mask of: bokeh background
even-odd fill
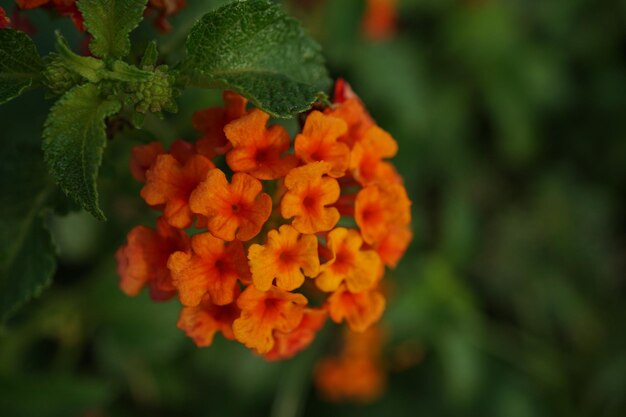
[[[389,274],[389,300],[383,323],[386,338],[381,361],[387,374],[384,395],[369,402],[331,402],[316,390],[312,376],[315,362],[332,349],[338,333],[329,325],[311,348],[293,360],[271,364],[219,336],[211,348],[199,349],[176,328],[178,302],[155,304],[145,294],[132,300],[118,291],[113,254],[133,225],[153,219],[138,195],[140,185],[132,180],[127,166],[131,145],[155,139],[168,143],[177,138],[193,139],[191,112],[220,102],[218,92],[188,91],[181,97],[181,112],[163,121],[149,119],[145,132],[124,132],[109,142],[99,185],[108,221],[105,225],[80,212],[50,216],[50,225],[61,255],[53,286],[24,308],[0,330],[0,416],[152,416],[496,416],[519,417],[556,416],[625,416],[626,408],[626,3],[616,0],[398,0],[395,4],[396,21],[380,33],[364,29],[365,0],[290,0],[285,5],[323,46],[332,75],[347,78],[380,125],[395,136],[401,149],[394,162],[403,175],[413,203],[414,240],[400,266]],[[50,101],[41,92],[32,92],[0,108],[0,136],[13,135],[37,142]],[[146,22],[134,36],[137,52],[155,35],[167,60],[179,57],[186,32],[200,15],[225,1],[188,1],[189,5],[171,20],[173,31],[161,35]],[[79,47],[82,38],[69,20],[36,9],[26,14],[37,30],[33,35],[42,53],[53,49],[53,29],[59,29]],[[0,6],[13,11],[13,1],[0,0]]]

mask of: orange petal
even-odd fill
[[[315,370],[315,383],[323,396],[332,401],[344,401],[348,400],[366,403],[377,399],[382,393],[385,383],[385,374],[381,366],[375,358],[367,357],[329,357],[319,362]]]
[[[299,325],[293,331],[286,333],[275,331],[274,334],[275,344],[271,351],[264,355],[265,359],[270,360],[282,360],[290,358],[310,345],[314,339],[317,332],[321,329],[325,322],[327,314],[323,309],[305,309],[303,317]]]
[[[387,233],[379,240],[375,248],[381,259],[386,265],[392,268],[395,268],[405,252],[412,239],[412,233],[409,227],[396,227],[389,229]]]
[[[353,97],[346,100],[332,109],[328,110],[328,113],[333,116],[340,118],[346,122],[348,127],[348,133],[341,137],[340,140],[346,143],[351,147],[356,143],[360,142],[369,128],[375,125],[373,120],[366,110],[358,97]]]
[[[128,233],[127,243],[118,249],[116,254],[117,264],[117,270],[120,277],[120,286],[123,292],[131,296],[137,296],[144,286],[150,285],[152,298],[159,301],[171,298],[175,291],[170,273],[167,267],[167,260],[171,253],[178,251],[186,251],[189,245],[189,239],[185,233],[168,225],[164,218],[158,218],[156,231],[143,226],[137,226]]]
[[[224,241],[213,236],[209,233],[204,233],[193,236],[191,241],[192,253],[177,252],[171,255],[167,265],[172,274],[174,285],[178,288],[181,304],[188,306],[197,306],[205,294],[209,293],[211,302],[218,305],[223,305],[232,303],[238,290],[237,279],[244,279],[249,274],[241,242],[236,241],[226,245]]]
[[[315,233],[332,229],[338,221],[340,216],[339,212],[336,208],[327,206],[336,202],[340,194],[340,187],[336,179],[323,176],[331,171],[331,164],[322,161],[313,163],[291,170],[285,179],[285,185],[288,190],[283,197],[281,203],[281,215],[287,219],[294,217],[293,226],[302,233]]]
[[[182,164],[185,164],[195,153],[194,145],[188,142],[181,139],[176,139],[170,146],[169,153],[178,161]]]
[[[353,331],[362,332],[379,320],[385,308],[385,300],[383,296],[379,291],[371,290],[354,293],[350,292],[345,286],[342,286],[327,299],[327,308],[331,318],[334,322],[340,323],[345,319]]]
[[[196,143],[197,153],[211,157],[224,154],[232,148],[224,133],[224,126],[245,114],[247,101],[246,99],[230,91],[224,91],[223,95],[224,107],[212,107],[195,112],[192,117],[192,123],[195,129],[204,134]]]
[[[327,246],[333,257],[320,267],[320,274],[316,279],[316,284],[322,291],[329,292],[335,291],[344,281],[350,291],[357,292],[371,288],[376,282],[379,277],[381,266],[381,262],[377,253],[372,250],[361,250],[363,240],[357,231],[344,228],[337,228],[328,233]]]
[[[268,234],[266,245],[253,244],[249,247],[248,257],[251,269],[253,282],[257,289],[267,292],[275,278],[277,287],[289,291],[300,287],[304,282],[304,276],[315,277],[319,271],[319,259],[317,251],[318,244],[317,239],[314,235],[302,235],[290,225],[283,225],[278,230],[271,230]]]
[[[374,244],[387,234],[389,229],[406,226],[410,223],[411,215],[410,207],[411,203],[407,196],[405,188],[400,184],[388,184],[383,187],[375,185],[371,185],[364,188],[357,194],[355,205],[355,219],[365,241],[370,244]]]
[[[354,145],[351,155],[350,168],[352,174],[361,184],[366,185],[376,182],[380,169],[379,165],[381,164],[383,159],[393,157],[397,153],[398,147],[394,139],[386,132],[377,126],[372,126],[366,132],[362,140]]]
[[[234,172],[245,172],[257,178],[266,180],[279,178],[284,176],[297,165],[297,159],[294,155],[288,154],[282,155],[290,148],[290,140],[288,134],[284,128],[278,125],[274,125],[267,128],[265,126],[270,116],[256,108],[246,115],[228,124],[224,129],[226,136],[234,147],[226,156],[227,163]]]
[[[272,206],[271,197],[265,193],[261,192],[262,188],[260,181],[244,173],[235,173],[229,185],[225,175],[220,169],[214,169],[209,172],[205,179],[190,196],[190,206],[192,211],[207,217],[207,226],[213,235],[228,241],[233,240],[236,236],[239,240],[246,241],[257,235],[265,222],[270,217]]]
[[[145,145],[134,146],[131,150],[130,168],[132,176],[137,180],[142,182],[146,182],[146,172],[153,165],[156,160],[157,156],[165,152],[161,143],[156,141]]]
[[[273,333],[275,330],[286,333],[292,331],[300,324],[307,301],[303,295],[288,292],[272,286],[267,292],[258,291],[254,286],[248,286],[240,296],[237,303],[242,312],[240,317],[233,323],[233,329],[236,339],[248,347],[254,349],[260,354],[268,353],[273,347],[275,342]]]
[[[179,316],[177,323],[177,327],[184,331],[189,337],[193,339],[197,346],[201,347],[210,346],[214,338],[215,332],[221,332],[225,338],[231,340],[235,338],[232,329],[232,324],[236,318],[240,316],[240,310],[235,303],[220,306],[211,303],[209,297],[205,297],[200,305],[193,307],[183,307]]]
[[[337,140],[347,132],[347,124],[341,119],[326,115],[318,111],[313,111],[308,116],[303,130],[301,134],[297,135],[294,147],[296,155],[302,159],[305,163],[320,161],[325,161],[331,164],[331,168],[328,174],[333,177],[337,178],[343,176],[349,165],[350,159],[350,148],[344,143]]]
[[[165,154],[158,156],[153,166],[146,174],[146,183],[141,191],[141,195],[148,204],[153,206],[164,205],[164,218],[173,226],[180,228],[187,228],[192,224],[193,214],[189,207],[189,197],[192,192],[214,166],[211,161],[200,155],[193,156],[183,165],[171,155]]]
[[[396,31],[397,11],[397,0],[367,0],[365,12],[362,23],[363,29],[365,33],[370,39],[377,40],[387,39],[393,35]]]

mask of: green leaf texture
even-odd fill
[[[307,109],[331,86],[319,45],[308,36],[298,22],[285,14],[280,7],[264,0],[234,2],[202,17],[192,29],[186,43],[188,57],[183,66],[184,71],[189,74],[191,84],[203,87],[231,89],[249,98],[254,104],[276,117],[288,117]]]
[[[38,137],[18,138],[10,134],[0,142],[0,191],[2,195],[2,204],[0,204],[0,277],[0,321],[4,321],[12,313],[23,304],[37,295],[50,284],[56,267],[55,250],[48,231],[43,224],[42,211],[54,186],[48,180],[42,158]]]
[[[147,0],[79,0],[78,6],[84,18],[84,23],[87,30],[94,37],[89,46],[92,53],[98,57],[115,57],[119,58],[128,55],[131,46],[129,36],[130,32],[138,26],[142,19]]]
[[[0,104],[4,103],[18,96],[25,90],[32,85],[34,79],[38,78],[40,73],[43,68],[43,64],[35,45],[28,35],[22,32],[10,29],[4,29],[0,31]]]
[[[122,106],[119,101],[106,99],[99,96],[98,87],[92,84],[88,84],[75,88],[67,93],[53,106],[45,124],[43,148],[46,161],[50,172],[64,191],[85,209],[99,219],[104,220],[104,215],[99,207],[96,183],[98,172],[102,159],[103,150],[106,144],[105,118],[118,112]]]

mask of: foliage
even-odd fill
[[[0,107],[0,176],[3,200],[0,229],[2,247],[13,247],[22,226],[35,238],[49,228],[59,249],[58,269],[52,289],[8,320],[0,344],[0,407],[11,415],[42,416],[89,414],[132,416],[200,415],[459,416],[622,416],[626,407],[626,354],[624,284],[626,157],[626,77],[624,7],[614,2],[558,0],[547,2],[503,1],[400,0],[397,33],[388,39],[372,41],[361,32],[362,0],[318,1],[283,1],[322,46],[331,74],[346,77],[371,110],[376,120],[399,140],[400,151],[394,162],[406,180],[413,206],[415,243],[388,281],[395,281],[385,316],[388,338],[385,358],[392,368],[385,396],[370,404],[329,404],[310,385],[314,357],[335,349],[335,335],[329,332],[300,358],[274,365],[218,339],[210,351],[198,349],[176,329],[177,305],[154,305],[145,297],[130,300],[118,291],[112,256],[131,224],[154,221],[136,198],[138,190],[127,170],[131,144],[194,137],[189,122],[192,112],[220,100],[212,91],[183,88],[190,79],[177,76],[173,89],[180,89],[177,117],[146,115],[142,130],[123,128],[138,112],[125,100],[127,81],[111,79],[112,62],[106,62],[99,82],[121,95],[122,111],[106,124],[116,132],[106,146],[99,179],[100,206],[109,219],[106,225],[81,212],[55,216],[42,207],[68,205],[55,191],[37,148],[47,105],[36,90]],[[134,33],[126,65],[152,74],[163,63],[175,74],[191,27],[210,8],[224,5],[224,1],[191,2],[173,21],[173,33],[158,36],[159,58],[137,65],[155,32],[142,23]],[[33,39],[42,53],[53,49],[51,32],[60,26],[75,51],[80,43],[70,24],[38,11],[29,15],[39,28]],[[0,256],[0,289],[5,289],[5,258]],[[38,265],[27,259],[23,263],[52,272],[53,262]],[[31,255],[38,250],[34,241],[20,253]],[[13,1],[0,3],[10,11]]]
[[[282,9],[266,0],[236,2],[205,15],[192,29],[187,43],[188,57],[180,69],[172,70],[166,65],[154,65],[158,60],[157,44],[152,44],[146,52],[140,68],[123,60],[131,50],[130,33],[141,21],[147,0],[117,0],[103,1],[81,0],[77,4],[84,18],[84,26],[91,36],[89,47],[94,56],[80,56],[72,51],[60,33],[56,33],[56,53],[41,59],[34,44],[25,33],[12,29],[0,30],[0,103],[13,99],[39,79],[51,95],[62,95],[51,109],[43,131],[43,150],[49,173],[64,192],[83,208],[102,221],[106,218],[99,206],[97,180],[107,136],[105,120],[125,110],[120,116],[138,127],[142,126],[146,114],[154,114],[162,118],[161,111],[177,112],[176,98],[184,86],[181,82],[199,73],[207,82],[197,84],[210,88],[231,88],[252,99],[261,108],[279,117],[289,117],[312,106],[316,99],[324,96],[324,90],[330,87],[319,46],[307,36],[296,21],[287,17]],[[7,271],[27,274],[30,266],[19,257],[9,256]],[[19,253],[21,242],[19,238],[13,245],[7,241],[7,252]],[[41,285],[34,283],[22,291],[29,296],[38,291]],[[16,297],[6,303],[15,304],[26,296],[9,292],[4,297]],[[275,94],[276,86],[284,88],[284,94]],[[207,26],[218,28],[208,36]],[[249,36],[262,29],[263,36]],[[207,55],[205,51],[215,51],[215,55]]]

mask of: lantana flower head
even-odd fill
[[[312,111],[304,117],[301,131],[292,136],[282,126],[271,123],[270,116],[231,91],[223,93],[224,106],[196,111],[192,122],[200,136],[194,141],[176,140],[168,150],[158,142],[134,147],[130,164],[133,177],[144,184],[140,194],[149,206],[163,213],[156,231],[140,225],[129,232],[128,241],[117,253],[122,290],[134,296],[146,285],[156,299],[176,297],[182,305],[178,326],[199,346],[211,346],[216,334],[241,343],[268,360],[289,359],[308,346],[327,321],[345,325],[354,332],[365,332],[380,320],[386,303],[380,287],[387,267],[396,267],[411,240],[410,203],[401,178],[390,163],[398,148],[392,137],[378,126],[348,85],[340,82],[335,103],[326,109]]]

